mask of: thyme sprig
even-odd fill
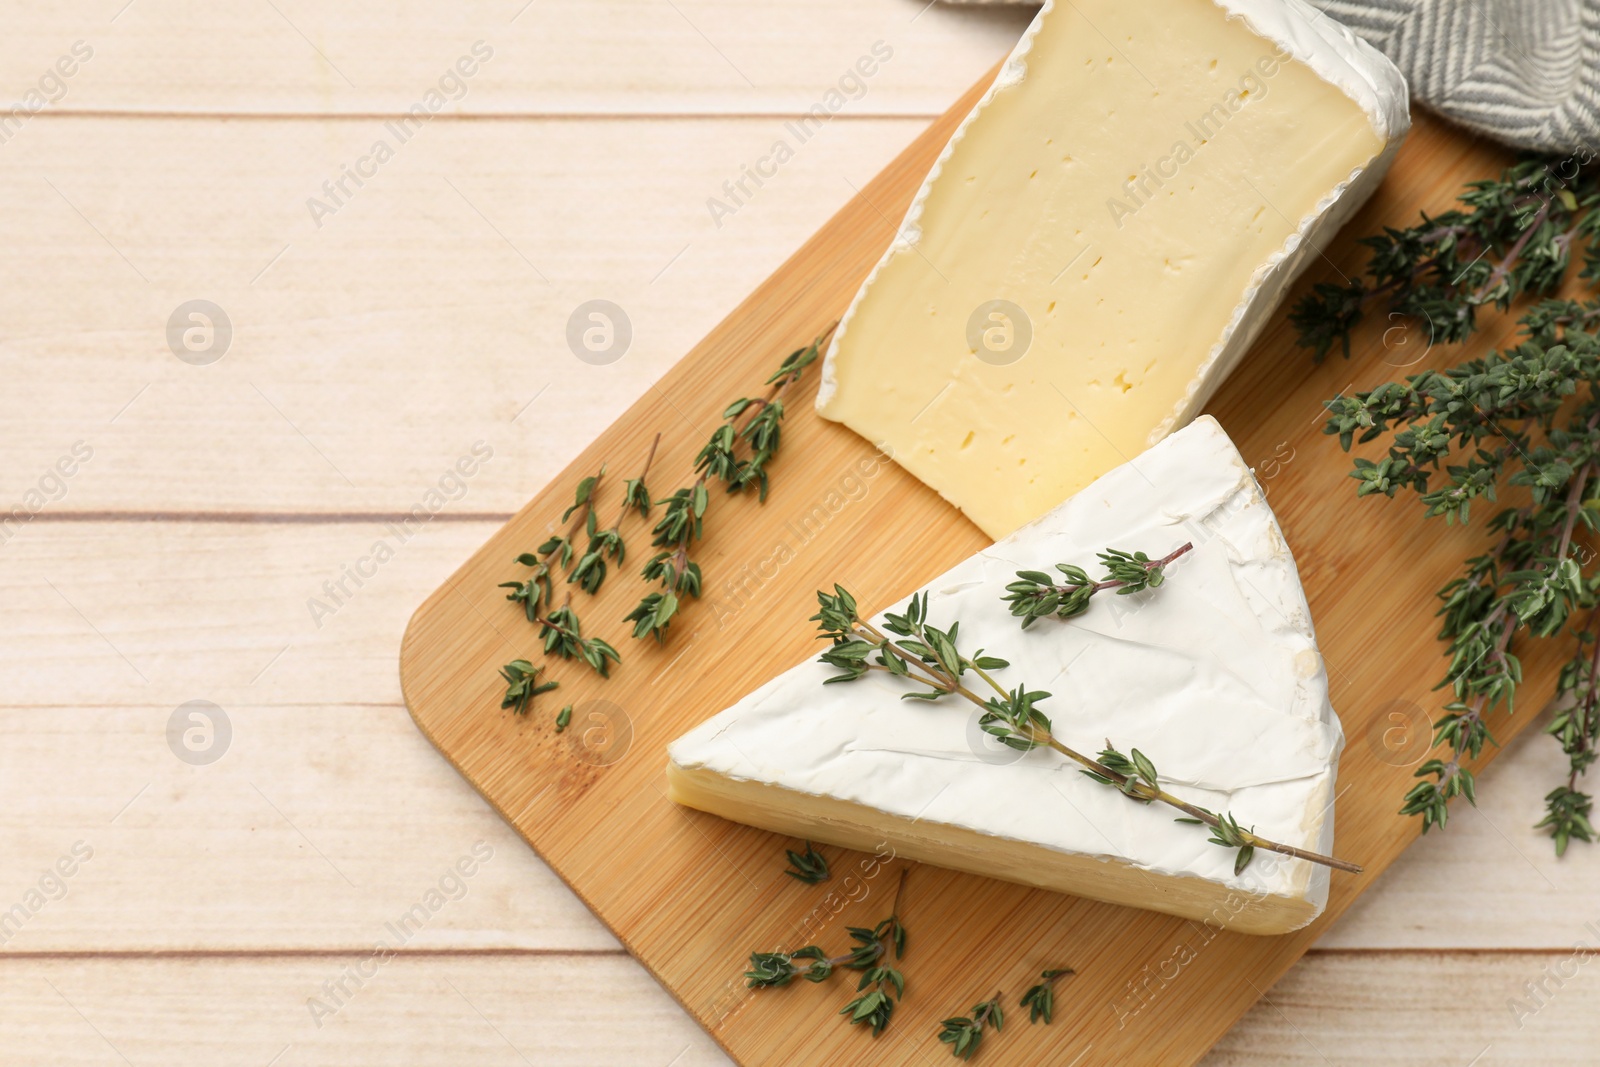
[[[1108,573],[1102,581],[1095,581],[1080,567],[1060,562],[1054,566],[1066,579],[1060,584],[1047,572],[1033,570],[1017,571],[1017,580],[1007,585],[1008,594],[1003,600],[1009,604],[1012,615],[1023,618],[1022,628],[1027,629],[1038,619],[1052,615],[1064,620],[1086,612],[1093,596],[1107,590],[1115,590],[1118,595],[1129,595],[1160,586],[1164,580],[1164,569],[1194,548],[1189,541],[1162,558],[1153,560],[1145,553],[1109,549],[1097,556]]]
[[[615,522],[604,530],[597,531],[593,510],[588,513],[587,524],[589,543],[583,554],[567,576],[567,582],[577,584],[589,595],[596,594],[606,578],[608,558],[620,566],[626,557],[626,546],[621,534],[623,522],[631,510],[639,510],[641,517],[648,518],[651,502],[645,482],[661,439],[659,432],[651,444],[639,476],[625,481],[621,505]]]
[[[580,620],[568,602],[537,619],[545,652],[566,659],[582,660],[603,677],[608,677],[610,662],[620,663],[620,656],[615,648],[600,637],[586,638],[582,636]]]
[[[1000,1002],[1001,992],[997,991],[994,997],[973,1006],[968,1016],[947,1018],[942,1021],[939,1040],[952,1046],[951,1051],[954,1057],[961,1059],[970,1059],[978,1049],[986,1026],[991,1026],[997,1033],[1003,1029],[1004,1016]]]
[[[1022,751],[1047,747],[1076,762],[1092,779],[1111,785],[1139,803],[1159,802],[1226,836],[1241,853],[1234,870],[1242,871],[1256,849],[1267,850],[1359,874],[1359,865],[1270,840],[1240,828],[1231,819],[1182,800],[1161,788],[1155,766],[1146,758],[1103,761],[1114,749],[1109,742],[1099,761],[1075,750],[1054,736],[1049,718],[1037,707],[1050,693],[1002,686],[990,672],[1010,665],[979,650],[968,656],[958,650],[959,621],[943,631],[927,622],[927,593],[912,597],[904,614],[886,613],[882,630],[861,618],[854,596],[837,584],[832,594],[818,591],[819,612],[811,618],[831,647],[818,660],[840,670],[823,684],[854,681],[875,670],[927,686],[928,690],[905,693],[902,698],[932,701],[957,694],[982,709],[979,726],[1007,746]],[[963,679],[969,671],[978,677],[994,695],[984,696],[968,687]]]
[[[1295,314],[1301,342],[1321,354],[1338,341],[1349,351],[1349,333],[1369,303],[1379,299],[1392,317],[1419,316],[1431,322],[1434,341],[1459,342],[1475,327],[1477,308],[1488,303],[1505,310],[1519,295],[1541,296],[1522,309],[1518,343],[1446,369],[1432,369],[1327,402],[1326,432],[1345,448],[1386,439],[1386,455],[1352,461],[1357,495],[1414,493],[1427,516],[1467,524],[1475,504],[1494,507],[1485,528],[1491,540],[1439,592],[1440,638],[1448,643],[1448,660],[1439,686],[1452,694],[1434,725],[1435,757],[1422,762],[1399,810],[1422,818],[1424,831],[1447,824],[1449,800],[1461,796],[1476,804],[1476,778],[1466,763],[1494,743],[1485,716],[1497,709],[1513,712],[1528,644],[1557,637],[1571,642],[1571,656],[1558,675],[1556,713],[1548,728],[1569,760],[1566,778],[1547,794],[1542,822],[1560,856],[1572,840],[1593,841],[1592,797],[1580,787],[1600,744],[1600,616],[1600,571],[1587,540],[1600,521],[1600,301],[1553,298],[1582,252],[1577,278],[1592,289],[1600,279],[1600,176],[1565,163],[1530,160],[1509,168],[1496,180],[1473,183],[1461,199],[1466,208],[1366,241],[1375,253],[1364,275],[1335,300],[1333,286],[1319,286]]]
[[[791,850],[785,850],[791,867],[784,872],[799,881],[811,885],[816,885],[828,880],[830,871],[826,858],[814,848],[811,842],[807,840],[805,852],[801,853]]]
[[[812,982],[821,982],[830,976],[834,968],[849,958],[849,954],[836,958],[829,958],[823,949],[814,944],[789,953],[775,952],[766,953],[752,952],[750,956],[750,968],[744,975],[748,988],[771,988],[786,985],[798,975]],[[796,961],[813,961],[798,967]]]
[[[831,957],[818,945],[810,945],[792,952],[751,952],[749,969],[744,974],[748,988],[771,988],[787,985],[797,976],[813,982],[825,981],[838,967],[863,972],[857,986],[857,995],[838,1014],[846,1015],[848,1024],[867,1023],[875,1038],[887,1027],[898,999],[904,996],[905,980],[899,969],[888,962],[891,952],[896,963],[903,957],[907,938],[900,912],[907,871],[902,867],[891,914],[872,928],[847,927],[853,946],[848,952]]]
[[[997,991],[993,998],[973,1006],[968,1015],[948,1018],[940,1022],[939,1041],[952,1045],[951,1052],[956,1058],[970,1059],[978,1050],[986,1025],[998,1033],[1003,1027],[1002,991]],[[1048,1025],[1053,1019],[1054,997],[1053,985],[1057,979],[1075,974],[1069,967],[1043,970],[1038,983],[1028,988],[1020,999],[1020,1005],[1028,1009],[1030,1025],[1042,1021]]]
[[[533,698],[540,694],[558,688],[559,683],[554,680],[540,682],[539,677],[545,669],[543,665],[536,666],[524,659],[515,659],[501,668],[501,676],[508,685],[501,705],[502,709],[511,708],[515,714],[522,715],[528,712]]]
[[[761,503],[766,500],[770,486],[768,465],[778,454],[784,410],[783,395],[818,358],[838,323],[832,324],[809,344],[787,355],[765,383],[767,390],[763,396],[738,398],[723,410],[721,423],[695,457],[694,480],[658,502],[667,509],[652,529],[652,546],[659,549],[644,566],[642,578],[661,585],[663,591],[647,594],[624,619],[634,624],[633,637],[651,636],[662,643],[685,598],[700,597],[703,579],[699,564],[690,559],[691,543],[703,537],[703,521],[710,502],[709,482],[720,480],[731,494],[755,486]]]
[[[902,972],[887,963],[891,949],[897,963],[904,955],[907,933],[899,918],[900,904],[907,872],[903,867],[891,915],[870,929],[853,927],[846,929],[856,944],[844,966],[864,972],[857,986],[858,997],[848,1003],[838,1014],[846,1015],[848,1024],[868,1023],[875,1038],[886,1028],[899,998],[903,998],[905,982]]]
[[[1021,998],[1021,1005],[1029,1010],[1030,1024],[1036,1024],[1042,1020],[1047,1025],[1053,1021],[1054,993],[1054,982],[1060,978],[1073,976],[1076,972],[1070,968],[1056,968],[1043,970],[1040,975],[1041,981],[1028,989]]]
[[[593,533],[595,491],[606,473],[603,463],[597,474],[582,478],[576,488],[574,503],[563,512],[561,522],[573,521],[565,534],[553,534],[533,552],[517,555],[515,562],[533,569],[527,580],[501,583],[499,587],[513,590],[505,599],[521,604],[529,622],[539,622],[542,609],[554,603],[554,574],[570,567],[576,551],[574,540],[579,530],[586,529]]]

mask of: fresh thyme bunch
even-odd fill
[[[1051,721],[1037,706],[1052,694],[1019,686],[1007,690],[989,672],[1010,666],[1006,661],[977,651],[968,656],[958,650],[959,621],[942,630],[928,623],[927,593],[912,597],[904,614],[886,613],[882,630],[862,618],[853,595],[837,584],[832,594],[818,591],[819,612],[811,617],[830,646],[818,660],[841,671],[823,684],[852,682],[876,670],[928,687],[927,691],[906,692],[901,698],[934,701],[957,694],[982,709],[979,726],[1007,746],[1022,751],[1048,747],[1075,762],[1091,779],[1114,787],[1139,803],[1159,802],[1183,813],[1181,820],[1211,827],[1213,842],[1236,850],[1235,873],[1242,872],[1257,849],[1264,849],[1359,874],[1361,866],[1269,840],[1239,827],[1232,819],[1184,801],[1161,788],[1154,764],[1135,749],[1133,759],[1123,757],[1109,742],[1098,760],[1074,750],[1053,735]],[[964,675],[971,672],[995,694],[985,697],[967,686]]]
[[[709,481],[720,480],[731,494],[755,485],[761,502],[766,500],[771,482],[767,466],[779,450],[784,409],[782,395],[803,376],[804,370],[815,362],[835,327],[831,326],[808,345],[789,354],[765,383],[769,387],[764,397],[736,399],[723,410],[722,422],[699,452],[694,463],[695,481],[657,502],[667,509],[652,529],[652,546],[658,549],[641,572],[646,582],[659,583],[663,591],[647,594],[624,619],[634,624],[633,635],[636,639],[651,636],[662,642],[685,597],[700,597],[703,579],[699,564],[690,559],[690,545],[703,537],[703,521],[710,502]]]
[[[1576,244],[1585,244],[1581,278],[1591,283],[1600,280],[1600,258],[1592,242],[1600,230],[1600,217],[1593,209],[1600,200],[1600,184],[1594,171],[1582,172],[1573,160],[1551,161],[1530,158],[1509,168],[1498,178],[1470,183],[1459,199],[1462,207],[1431,218],[1424,213],[1419,224],[1403,229],[1388,227],[1383,234],[1361,240],[1374,251],[1363,274],[1342,284],[1320,283],[1296,305],[1290,316],[1302,346],[1312,348],[1319,362],[1337,342],[1348,359],[1351,330],[1374,308],[1428,322],[1433,342],[1460,342],[1477,329],[1477,309],[1488,304],[1505,311],[1519,295],[1552,296],[1568,272]]]
[[[1474,327],[1476,308],[1489,302],[1503,309],[1522,294],[1547,296],[1523,308],[1519,343],[1443,370],[1430,370],[1328,402],[1327,434],[1338,436],[1343,449],[1385,438],[1385,457],[1353,460],[1358,496],[1414,492],[1426,515],[1465,524],[1477,500],[1494,508],[1485,527],[1492,541],[1440,590],[1441,639],[1448,642],[1448,661],[1440,686],[1453,694],[1435,725],[1436,756],[1421,764],[1400,811],[1423,817],[1423,831],[1446,824],[1449,800],[1462,795],[1475,804],[1475,776],[1463,763],[1494,742],[1484,717],[1499,706],[1511,712],[1522,677],[1521,655],[1529,641],[1558,637],[1571,643],[1572,655],[1558,676],[1558,710],[1549,728],[1570,761],[1566,779],[1547,794],[1544,821],[1559,856],[1573,839],[1593,841],[1592,799],[1579,783],[1595,760],[1600,728],[1600,596],[1600,570],[1586,541],[1600,520],[1600,302],[1548,297],[1562,284],[1581,248],[1579,279],[1591,286],[1600,281],[1600,188],[1594,174],[1531,160],[1508,169],[1499,180],[1473,183],[1461,199],[1468,208],[1366,241],[1375,253],[1362,281],[1351,282],[1340,301],[1323,285],[1301,304],[1294,318],[1304,344],[1322,354],[1337,340],[1349,351],[1349,332],[1373,299],[1384,300],[1393,314],[1425,316],[1437,340],[1459,341]]]

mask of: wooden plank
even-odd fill
[[[47,1063],[70,1067],[129,1063],[211,1066],[222,1063],[292,1067],[405,1063],[417,1067],[634,1063],[647,1067],[702,1067],[726,1063],[714,1046],[651,980],[625,956],[573,957],[394,956],[375,963],[370,950],[345,956],[238,959],[78,960],[8,960],[0,975],[0,1060],[9,1065]],[[307,1002],[336,1008],[331,1016]]]
[[[0,217],[0,269],[13,282],[0,290],[0,365],[9,387],[0,393],[0,511],[10,511],[77,440],[95,453],[47,511],[405,512],[479,439],[497,454],[472,481],[468,509],[509,515],[633,401],[922,127],[921,121],[881,120],[823,129],[733,216],[713,219],[705,203],[782,132],[781,120],[456,123],[423,131],[319,229],[305,202],[384,131],[379,119],[229,123],[86,118],[32,124],[0,152],[0,193],[13,208]],[[579,360],[567,344],[568,317],[593,297],[618,302],[632,321],[633,344],[619,361],[601,366]],[[179,305],[199,297],[218,303],[232,320],[233,342],[215,364],[182,363],[168,346],[167,323]]]
[[[0,709],[0,838],[7,844],[0,874],[0,953],[357,951],[401,928],[408,950],[616,950],[616,941],[418,737],[401,708],[303,706],[275,708],[228,704],[196,721],[174,707]],[[27,898],[64,856],[70,876],[44,883],[45,900]],[[195,734],[186,748],[180,732],[211,725],[211,734]],[[9,908],[21,902],[26,910],[8,921]]]
[[[69,78],[45,84],[43,96],[58,98],[47,111],[158,111],[208,113],[396,113],[419,101],[477,40],[494,51],[460,87],[446,83],[442,113],[477,115],[548,113],[799,113],[817,103],[877,41],[894,50],[890,60],[875,70],[840,113],[935,115],[1013,46],[1032,14],[1021,10],[965,13],[896,0],[822,0],[801,6],[770,0],[737,4],[721,0],[540,0],[479,0],[443,6],[412,2],[394,6],[366,0],[332,6],[292,0],[256,5],[221,5],[192,0],[156,4],[69,2],[50,6],[6,3],[0,67],[8,73],[4,90],[20,100],[77,40],[94,52]]]
[[[0,974],[0,1035],[5,1063],[95,1067],[123,1062],[212,1067],[216,1063],[303,1065],[484,1065],[637,1063],[649,1067],[707,1067],[728,1062],[662,991],[625,957],[399,956],[358,986],[346,977],[347,1002],[318,1029],[305,1002],[364,960],[356,956],[236,959],[8,960]],[[1407,952],[1370,956],[1312,953],[1203,1060],[1204,1067],[1325,1067],[1329,1064],[1464,1065],[1489,1047],[1482,1064],[1588,1065],[1600,1036],[1600,985],[1587,964],[1558,986],[1545,973],[1575,970],[1565,954],[1505,953],[1465,956]],[[1517,1024],[1508,999],[1526,1000],[1525,984],[1544,980],[1549,993],[1541,1010]],[[928,1029],[917,1034],[916,1051],[897,1063],[943,1064],[949,1055]],[[981,1053],[988,1058],[1019,1034],[1049,1032],[1019,1019]]]
[[[9,610],[0,614],[0,702],[72,710],[88,705],[172,707],[195,698],[227,706],[372,704],[393,706],[400,700],[395,656],[407,613],[427,590],[488,535],[494,524],[449,522],[447,511],[403,540],[404,527],[373,521],[326,525],[178,522],[30,524],[0,549],[0,587]],[[356,585],[354,568],[373,572]],[[379,567],[380,541],[391,555]]]
[[[519,622],[493,587],[515,571],[508,562],[537,541],[579,473],[614,455],[640,455],[653,432],[670,427],[659,461],[665,470],[686,470],[700,435],[677,431],[675,419],[708,427],[739,381],[760,382],[778,355],[808,338],[840,312],[885,243],[900,212],[965,107],[957,105],[578,459],[559,483],[530,504],[418,610],[402,648],[402,685],[418,724],[736,1059],[759,1063],[830,1009],[823,989],[774,998],[749,994],[727,976],[725,944],[762,946],[790,941],[813,904],[769,864],[779,838],[671,806],[661,789],[660,750],[671,738],[807,654],[810,636],[801,620],[816,585],[843,579],[869,607],[893,600],[984,544],[981,537],[924,487],[889,465],[877,465],[862,501],[843,507],[771,577],[762,572],[751,590],[745,569],[793,538],[791,521],[872,454],[864,441],[807,413],[808,388],[792,399],[786,459],[774,502],[721,504],[697,553],[712,568],[705,602],[694,605],[666,649],[645,651],[609,682],[561,671],[561,701],[603,710],[600,746],[520,732],[498,710],[497,666],[509,659]],[[1283,466],[1269,488],[1290,544],[1295,546],[1350,745],[1341,766],[1340,852],[1368,865],[1365,876],[1335,879],[1328,914],[1302,932],[1273,939],[1208,933],[1172,918],[1089,903],[931,868],[918,868],[908,925],[928,933],[921,979],[959,1001],[974,970],[1014,983],[1070,946],[1084,1004],[1120,1005],[1142,969],[1158,965],[1175,942],[1198,939],[1193,981],[1119,1029],[1098,1008],[1074,1007],[1050,1046],[1026,1036],[1007,1046],[996,1062],[1042,1063],[1093,1045],[1099,1056],[1151,1055],[1165,1064],[1195,1061],[1417,835],[1419,825],[1394,813],[1411,773],[1383,747],[1389,703],[1406,698],[1431,707],[1439,654],[1424,605],[1479,534],[1423,522],[1418,508],[1356,506],[1348,488],[1348,458],[1320,440],[1320,402],[1351,381],[1389,377],[1395,369],[1376,330],[1362,340],[1356,360],[1310,369],[1281,313],[1212,407],[1249,459],[1272,457],[1283,442],[1305,458]],[[1413,133],[1389,183],[1327,254],[1352,270],[1362,254],[1354,239],[1384,221],[1407,222],[1420,204],[1452,195],[1464,180],[1496,171],[1505,157],[1424,121]],[[843,1027],[821,1032],[797,1063],[860,1057],[868,1049]],[[1530,654],[1523,704],[1537,706],[1554,688],[1551,656]],[[591,611],[624,611],[639,588],[612,582]],[[929,1025],[949,1007],[906,1005],[900,1033]],[[877,899],[844,909],[846,922],[871,925],[885,905]],[[748,583],[738,611],[724,611],[729,581]],[[549,826],[541,808],[577,808],[577,817]],[[1527,726],[1525,719],[1493,727],[1504,738]]]
[[[1485,1064],[1590,1064],[1600,1035],[1600,982],[1594,972],[1593,949],[1600,941],[1581,914],[1572,916],[1572,933],[1566,948],[1552,953],[1503,952],[1472,955],[1407,952],[1372,954],[1314,953],[1287,975],[1221,1040],[1203,1067],[1322,1067],[1332,1064],[1456,1065]],[[1574,955],[1570,946],[1581,938],[1589,946],[1587,959]],[[1591,906],[1588,922],[1600,917]]]

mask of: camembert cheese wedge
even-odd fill
[[[929,619],[942,627],[959,618],[962,644],[1011,661],[996,680],[1052,693],[1041,705],[1063,743],[1094,753],[1107,738],[1125,753],[1136,746],[1153,760],[1165,790],[1212,811],[1227,812],[1268,839],[1331,856],[1336,767],[1343,740],[1294,562],[1251,472],[1216,421],[1204,416],[1098,480],[1054,511],[950,570],[927,587]],[[1210,844],[1202,827],[1175,823],[1171,809],[1140,804],[1080,773],[1078,766],[1047,748],[1021,753],[997,745],[977,727],[978,709],[964,701],[902,701],[910,685],[877,672],[844,685],[823,685],[834,669],[813,661],[796,666],[671,744],[667,777],[672,798],[682,804],[794,837],[871,851],[885,844],[910,859],[1262,934],[1291,931],[1315,919],[1327,900],[1329,870],[1311,862],[1259,851],[1241,875],[1234,872],[1235,851]],[[1046,617],[1024,632],[1001,599],[1016,571],[1076,562],[1098,575],[1095,554],[1110,547],[1164,556],[1189,541],[1195,547],[1169,567],[1164,584],[1135,596],[1096,596],[1087,613],[1066,621]]]
[[[825,360],[818,410],[878,444],[995,538],[1003,537],[1193,417],[1242,356],[1298,272],[1376,187],[1410,125],[1405,80],[1386,58],[1302,0],[1075,0],[1045,4],[982,101],[961,125],[918,193],[895,239],[845,316]]]

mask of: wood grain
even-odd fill
[[[726,1062],[713,1045],[635,965],[620,953],[599,958],[554,955],[393,957],[374,966],[370,949],[342,955],[250,958],[184,958],[128,961],[109,967],[101,960],[8,960],[0,978],[0,1027],[6,1035],[0,1063],[98,1067],[120,1064],[233,1064],[280,1067],[374,1067],[383,1063],[423,1067],[638,1064],[642,1067],[705,1067]],[[313,1014],[311,1000],[338,1010]]]
[[[497,712],[497,664],[532,651],[531,633],[493,588],[514,572],[508,561],[538,541],[578,475],[606,462],[631,467],[654,432],[665,431],[661,469],[683,471],[725,400],[837,315],[886,242],[910,195],[972,97],[971,93],[897,160],[568,469],[567,475],[524,509],[417,611],[402,650],[402,688],[420,727],[737,1060],[762,1063],[782,1050],[794,1062],[860,1062],[878,1053],[845,1028],[824,1029],[801,1051],[785,1039],[830,1011],[834,991],[817,987],[767,997],[746,992],[736,977],[743,952],[792,940],[815,900],[782,877],[778,837],[670,806],[660,784],[664,743],[806,654],[809,590],[840,579],[870,608],[904,594],[984,544],[978,532],[897,468],[875,469],[862,500],[839,507],[780,569],[760,565],[795,536],[793,524],[871,453],[864,442],[806,412],[807,394],[795,398],[777,495],[763,508],[744,500],[719,501],[698,554],[709,571],[706,595],[664,649],[630,647],[627,667],[608,683],[563,670],[561,699],[604,728],[555,737],[544,714],[519,722]],[[893,1030],[894,1048],[929,1049],[934,1021],[970,1000],[974,972],[1003,987],[1065,952],[1079,972],[1071,1011],[1049,1032],[1018,1036],[990,1053],[996,1063],[1046,1063],[1094,1050],[1095,1063],[1134,1054],[1163,1063],[1193,1063],[1416,836],[1417,825],[1393,813],[1416,759],[1386,747],[1392,704],[1414,702],[1428,719],[1438,655],[1430,619],[1412,609],[1441,584],[1476,533],[1424,525],[1416,508],[1352,505],[1345,457],[1320,443],[1320,402],[1355,379],[1393,374],[1393,349],[1366,337],[1356,359],[1308,370],[1281,315],[1211,407],[1252,463],[1283,455],[1268,488],[1302,572],[1350,744],[1341,767],[1340,852],[1368,865],[1365,876],[1336,879],[1328,914],[1305,931],[1274,939],[1210,933],[1180,921],[920,867],[904,915],[919,937],[918,979],[933,997],[908,997]],[[1385,187],[1347,234],[1398,221],[1503,163],[1503,157],[1421,122]],[[1536,706],[1552,691],[1549,657],[1530,656],[1523,704]],[[586,611],[622,613],[639,592],[614,581]],[[1149,977],[1178,956],[1192,956],[1160,998],[1148,997]],[[887,904],[869,891],[841,917],[867,925]],[[1353,266],[1358,250],[1346,235],[1326,257]],[[1502,738],[1526,726],[1526,719],[1494,725]]]
[[[128,960],[8,960],[0,979],[0,1024],[7,1036],[0,1063],[98,1067],[117,1063],[237,1064],[341,1067],[499,1065],[698,1067],[728,1063],[712,1042],[627,957],[445,955],[395,958],[353,992],[338,1012],[317,1028],[306,1003],[364,959],[353,953],[315,957],[193,958]],[[1204,1061],[1205,1067],[1326,1067],[1330,1064],[1402,1063],[1419,1067],[1461,1067],[1490,1047],[1479,1063],[1523,1067],[1591,1064],[1599,994],[1588,964],[1519,1029],[1503,1002],[1564,957],[1524,952],[1479,956],[1401,952],[1373,958],[1311,953]],[[949,1054],[937,1056],[889,1062],[937,1065]]]
[[[419,100],[477,40],[495,51],[459,89],[449,89],[443,115],[797,114],[818,101],[876,40],[888,42],[896,53],[840,113],[936,115],[1016,41],[1032,12],[959,13],[911,0],[817,0],[799,11],[777,0],[673,0],[473,0],[447,5],[356,1],[332,5],[293,0],[254,4],[218,4],[195,0],[148,2],[69,0],[46,9],[11,0],[0,7],[7,33],[0,43],[7,99],[20,98],[78,39],[95,49],[47,112],[224,114],[397,114]]]
[[[314,225],[305,200],[383,130],[381,120],[352,118],[234,122],[90,117],[33,122],[0,150],[0,194],[16,209],[0,216],[0,271],[18,283],[0,289],[7,388],[0,393],[0,510],[8,510],[76,440],[96,451],[44,517],[82,513],[403,514],[478,439],[497,450],[452,510],[507,517],[642,394],[743,295],[768,275],[926,124],[923,120],[880,119],[827,127],[734,216],[713,221],[705,202],[784,130],[781,118],[460,123],[426,129],[334,216]],[[634,336],[625,357],[603,367],[580,362],[567,347],[566,323],[578,304],[601,296],[625,308]],[[179,304],[198,297],[220,304],[234,325],[230,349],[207,367],[179,362],[167,346],[166,323]]]

